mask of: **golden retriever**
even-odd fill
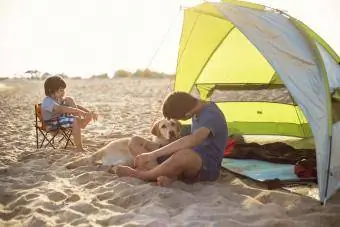
[[[117,165],[127,165],[132,166],[134,159],[134,157],[139,154],[133,154],[129,146],[132,138],[123,138],[112,141],[88,157],[84,157],[71,162],[66,164],[66,168],[71,169],[76,168],[80,166],[87,165],[93,165],[100,164],[105,165],[110,167]],[[152,143],[151,141],[145,142],[144,146],[145,146],[147,150],[151,151],[166,145],[178,139],[180,136],[181,125],[178,121],[174,120],[161,119],[154,123],[151,129],[151,133],[153,136]],[[136,138],[139,139],[140,137]]]

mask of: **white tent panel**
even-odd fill
[[[331,155],[330,160],[330,173],[327,190],[326,195],[326,199],[330,198],[340,187],[340,129],[340,122],[338,122],[332,126],[332,141],[330,155]],[[329,82],[330,90],[332,93],[334,89],[340,87],[340,66],[330,55],[324,48],[323,46],[318,43],[316,44],[323,59]]]
[[[254,10],[225,3],[221,4],[215,3],[215,5],[224,15],[229,20],[248,38],[265,57],[279,75],[296,102],[301,108],[310,124],[315,139],[317,158],[318,180],[321,202],[325,197],[326,184],[328,172],[330,139],[328,131],[329,123],[327,103],[328,91],[325,87],[324,81],[311,45],[309,45],[302,32],[286,17],[274,12]]]
[[[327,191],[326,199],[330,198],[340,187],[340,139],[338,138],[340,134],[340,122],[337,122],[337,123],[333,125],[333,136],[331,149],[330,168],[330,173],[328,186]]]
[[[324,48],[323,46],[318,43],[316,43],[320,53],[323,59],[327,73],[329,82],[330,90],[332,93],[334,89],[340,87],[340,65],[337,63],[335,61],[330,55]]]

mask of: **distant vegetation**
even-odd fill
[[[152,71],[148,69],[143,70],[139,69],[134,72],[133,73],[125,70],[120,69],[122,70],[118,70],[111,76],[110,76],[106,73],[99,74],[90,76],[91,77],[87,79],[103,79],[124,78],[170,78],[175,76],[176,75],[170,74],[168,74],[160,72]],[[13,77],[16,78],[34,80],[44,80],[48,77],[54,75],[58,75],[66,79],[66,78],[71,79],[83,79],[85,78],[78,77],[74,77],[66,75],[65,73],[53,74],[46,72],[43,73],[35,69],[31,70],[27,70],[23,75]]]
[[[169,74],[153,71],[152,71],[148,69],[142,70],[139,69],[133,73],[128,71],[122,70],[120,70],[116,71],[113,77],[116,78],[136,77],[147,78],[164,78],[171,77],[175,76],[173,74]]]
[[[109,77],[107,73],[102,73],[104,74],[95,75],[93,75],[89,78],[92,79],[109,79]]]

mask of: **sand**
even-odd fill
[[[267,190],[250,180],[238,178],[223,170],[220,179],[213,183],[197,183],[191,186],[177,181],[169,188],[158,187],[153,183],[147,183],[137,179],[121,178],[103,171],[97,167],[82,167],[72,170],[65,169],[64,164],[84,154],[75,153],[72,149],[50,148],[36,149],[33,104],[41,101],[44,95],[42,81],[30,81],[9,80],[1,82],[12,88],[0,90],[0,153],[0,226],[164,226],[300,226],[340,226],[340,197],[338,193],[324,206],[311,197],[295,194],[282,190]],[[156,114],[160,107],[160,102],[169,89],[169,79],[116,79],[112,80],[68,80],[67,92],[82,104],[99,112],[101,118],[95,123],[91,123],[83,132],[84,147],[91,153],[112,139],[134,135],[149,136],[149,129],[154,119],[160,116]],[[313,193],[314,188],[305,188],[301,191],[306,195]]]

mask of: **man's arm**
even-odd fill
[[[195,133],[188,135],[177,140],[163,147],[152,152],[151,153],[155,158],[162,157],[160,156],[170,155],[180,150],[185,149],[192,148],[198,145],[203,142],[203,140],[207,138],[211,132],[208,128],[202,127],[195,131]]]

